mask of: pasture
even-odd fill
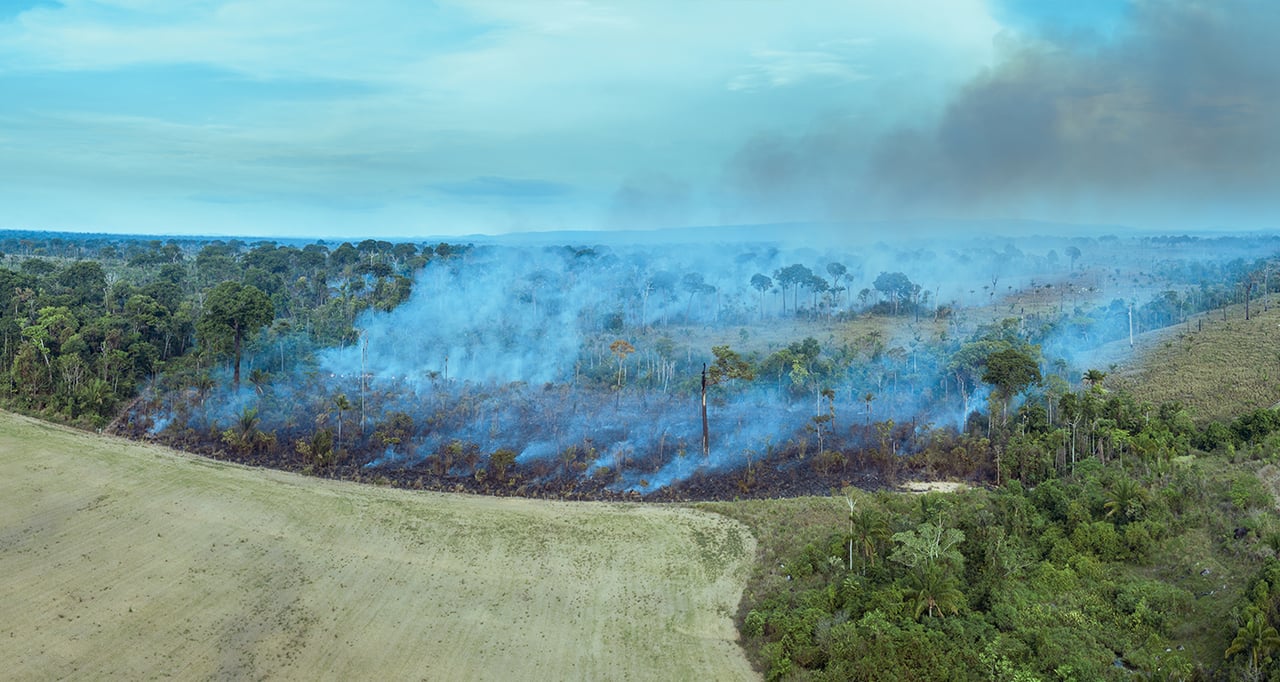
[[[416,492],[320,480],[277,471],[246,468],[0,413],[0,669],[8,679],[98,678],[479,679],[748,679],[756,677],[737,641],[733,619],[757,544],[745,527],[723,517],[686,508],[598,503],[567,503]]]

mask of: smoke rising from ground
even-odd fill
[[[1207,244],[1195,239],[984,239],[866,245],[855,250],[787,249],[776,244],[556,247],[488,245],[429,262],[416,273],[411,296],[393,310],[368,310],[356,318],[357,340],[285,364],[282,350],[258,343],[249,349],[248,368],[267,369],[271,376],[236,389],[221,375],[212,389],[183,388],[150,413],[150,430],[215,434],[231,445],[250,422],[287,451],[326,430],[338,451],[353,452],[369,468],[431,467],[437,475],[476,476],[495,451],[509,449],[528,476],[560,482],[586,476],[617,491],[650,492],[700,473],[738,471],[782,451],[802,453],[796,462],[832,448],[851,454],[874,448],[908,451],[911,434],[934,428],[964,429],[972,411],[988,411],[990,390],[975,367],[957,369],[952,360],[966,342],[992,334],[1040,346],[1043,372],[1076,384],[1081,370],[1093,367],[1098,346],[1125,338],[1132,314],[1138,332],[1182,322],[1189,313],[1230,300],[1231,289],[1208,290],[1201,283],[1229,280],[1266,241]],[[701,455],[700,373],[717,345],[729,346],[755,366],[754,381],[727,381],[709,389],[710,457]],[[334,295],[370,286],[361,275],[332,285]],[[895,272],[908,286],[896,293],[884,287]],[[889,419],[906,429],[890,436],[877,429]],[[807,280],[787,284],[783,272],[807,271]],[[1035,388],[1029,400],[1048,400]]]

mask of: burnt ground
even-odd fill
[[[290,471],[325,478],[412,489],[563,500],[679,502],[828,495],[849,485],[872,491],[895,485],[899,479],[915,477],[910,458],[896,458],[888,471],[876,454],[852,449],[831,449],[822,454],[785,448],[737,470],[700,469],[678,482],[646,492],[643,478],[633,491],[624,489],[618,475],[605,468],[591,469],[584,459],[561,458],[515,465],[500,478],[485,469],[489,459],[475,451],[464,451],[447,460],[440,454],[429,455],[413,462],[378,465],[379,453],[354,449],[327,466],[315,464],[290,449],[275,444],[249,449],[232,448],[212,436],[188,430],[177,433],[150,434],[141,422],[116,425],[114,433],[136,440],[156,443],[213,459]],[[649,463],[628,461],[628,471],[641,470]],[[650,470],[657,472],[662,463],[655,463]]]

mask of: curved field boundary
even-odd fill
[[[94,678],[487,679],[750,679],[756,677],[738,644],[732,620],[755,553],[755,541],[744,526],[722,517],[685,508],[589,503],[573,504],[413,492],[318,480],[276,471],[245,468],[0,413],[0,675],[10,679]]]

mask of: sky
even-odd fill
[[[1144,230],[1272,230],[1280,225],[1280,12],[1270,0],[612,0],[363,0],[0,0],[0,229],[310,237],[404,237],[555,230],[608,230],[812,221],[846,223],[1011,219],[1126,226]]]

